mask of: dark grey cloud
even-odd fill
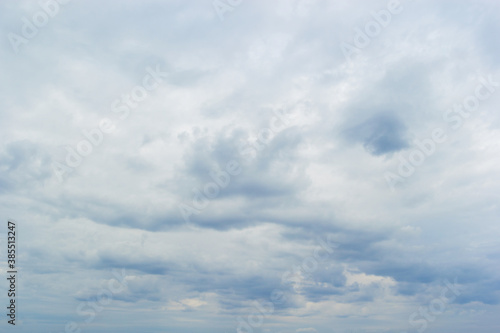
[[[364,148],[371,154],[377,156],[396,152],[409,147],[406,131],[406,126],[395,116],[388,113],[381,113],[345,131],[348,139],[358,143],[362,143]]]

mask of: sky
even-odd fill
[[[0,215],[1,331],[33,332],[302,333],[496,333],[500,331],[500,205],[500,2],[492,0],[363,0],[341,1],[311,0],[156,0],[134,1],[25,0],[0,2]],[[16,326],[9,323],[7,247],[8,221],[16,222]]]

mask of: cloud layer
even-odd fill
[[[16,219],[19,230],[20,299],[19,328],[21,332],[64,332],[66,325],[90,332],[242,332],[407,332],[498,332],[500,293],[498,205],[500,136],[499,2],[493,1],[368,1],[334,2],[310,0],[248,1],[54,1],[1,3],[1,87],[0,195],[3,220]],[[444,289],[449,298],[441,311],[432,313]],[[322,250],[322,261],[316,258],[325,241],[336,245],[333,251]],[[256,304],[273,304],[273,312],[263,313]],[[342,47],[348,43],[354,51],[346,57]],[[430,308],[433,320],[418,311]],[[0,261],[0,271],[6,273],[6,261]],[[455,283],[458,295],[444,282]],[[388,20],[380,19],[397,7]],[[436,129],[443,140],[434,140]],[[110,291],[109,303],[102,297]]]

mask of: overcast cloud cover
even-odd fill
[[[500,332],[500,205],[500,2],[492,0],[400,0],[399,5],[383,0],[323,1],[319,0],[81,1],[40,1],[2,1],[0,5],[1,42],[0,113],[1,274],[6,277],[7,218],[18,221],[19,294],[17,332],[125,332],[218,333],[222,332],[309,333],[387,332],[494,333]],[[7,280],[1,284],[1,331],[15,331],[6,321]]]

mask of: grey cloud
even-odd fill
[[[406,136],[406,126],[395,116],[388,113],[381,113],[357,125],[350,129],[346,130],[346,135],[351,141],[362,143],[364,148],[371,154],[377,156],[396,152],[406,148],[409,146]]]

